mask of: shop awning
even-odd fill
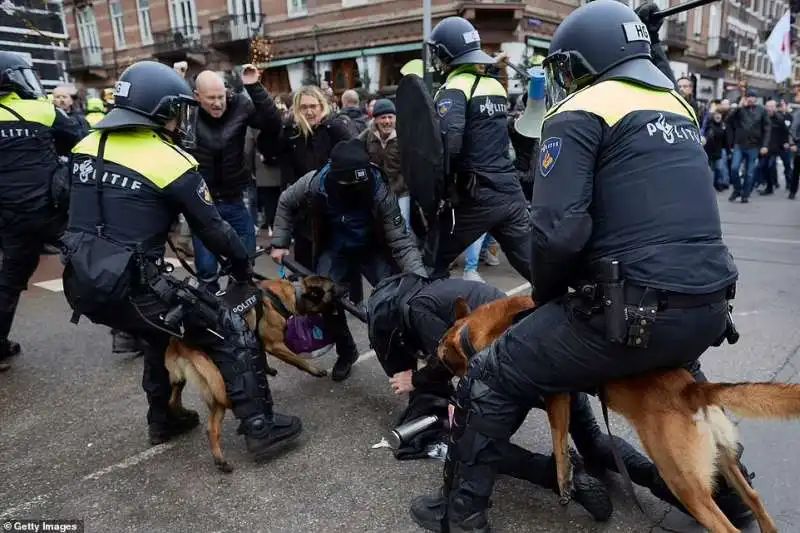
[[[297,57],[280,59],[267,63],[263,63],[256,66],[261,69],[267,69],[290,65],[302,62],[308,60],[312,59],[312,56],[303,56],[301,57]]]
[[[404,52],[411,51],[420,51],[421,55],[422,43],[418,42],[416,43],[408,43],[361,49],[343,51],[317,55],[316,58],[317,61],[333,61],[343,59],[356,58],[362,56],[370,56]]]

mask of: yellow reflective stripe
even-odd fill
[[[41,124],[48,127],[52,127],[56,117],[56,110],[53,104],[45,100],[26,100],[19,98],[16,94],[12,94],[0,99],[0,103],[12,109],[21,116],[28,122]],[[9,122],[18,122],[19,120],[12,114],[4,109],[0,108],[0,121]]]
[[[130,169],[140,174],[161,189],[165,188],[189,170],[197,169],[197,162],[193,157],[174,146],[169,144],[153,132],[148,130],[132,130],[123,132],[110,133],[107,140],[104,153],[104,160],[111,162]],[[93,156],[97,155],[101,133],[95,131],[79,142],[73,149],[73,153]]]
[[[691,115],[692,119],[696,126],[700,126],[699,120],[694,110],[688,102],[676,91],[672,89],[671,94],[677,99]]]
[[[610,126],[614,125],[627,115],[633,112],[646,110],[668,112],[684,116],[697,125],[697,119],[692,111],[674,91],[656,90],[632,83],[616,80],[609,80],[589,87],[576,93],[566,100],[549,114],[545,118],[567,111],[587,111],[600,117]]]
[[[474,97],[481,96],[497,96],[506,97],[507,95],[503,86],[497,79],[482,75],[472,96]],[[470,92],[475,81],[477,75],[468,72],[455,75],[448,79],[446,87],[448,89],[459,90],[463,92],[468,101],[470,98]]]

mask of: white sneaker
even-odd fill
[[[462,277],[464,280],[480,282],[485,283],[485,281],[479,273],[478,271],[465,271]]]

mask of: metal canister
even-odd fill
[[[390,446],[394,449],[400,448],[403,444],[407,443],[417,435],[422,432],[440,422],[440,418],[435,415],[430,415],[410,421],[395,428],[389,434],[388,439]]]

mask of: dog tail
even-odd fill
[[[747,418],[780,419],[800,418],[800,385],[781,383],[709,383],[694,382],[687,385],[682,393],[690,408],[694,411],[713,405],[724,407],[738,415]]]

